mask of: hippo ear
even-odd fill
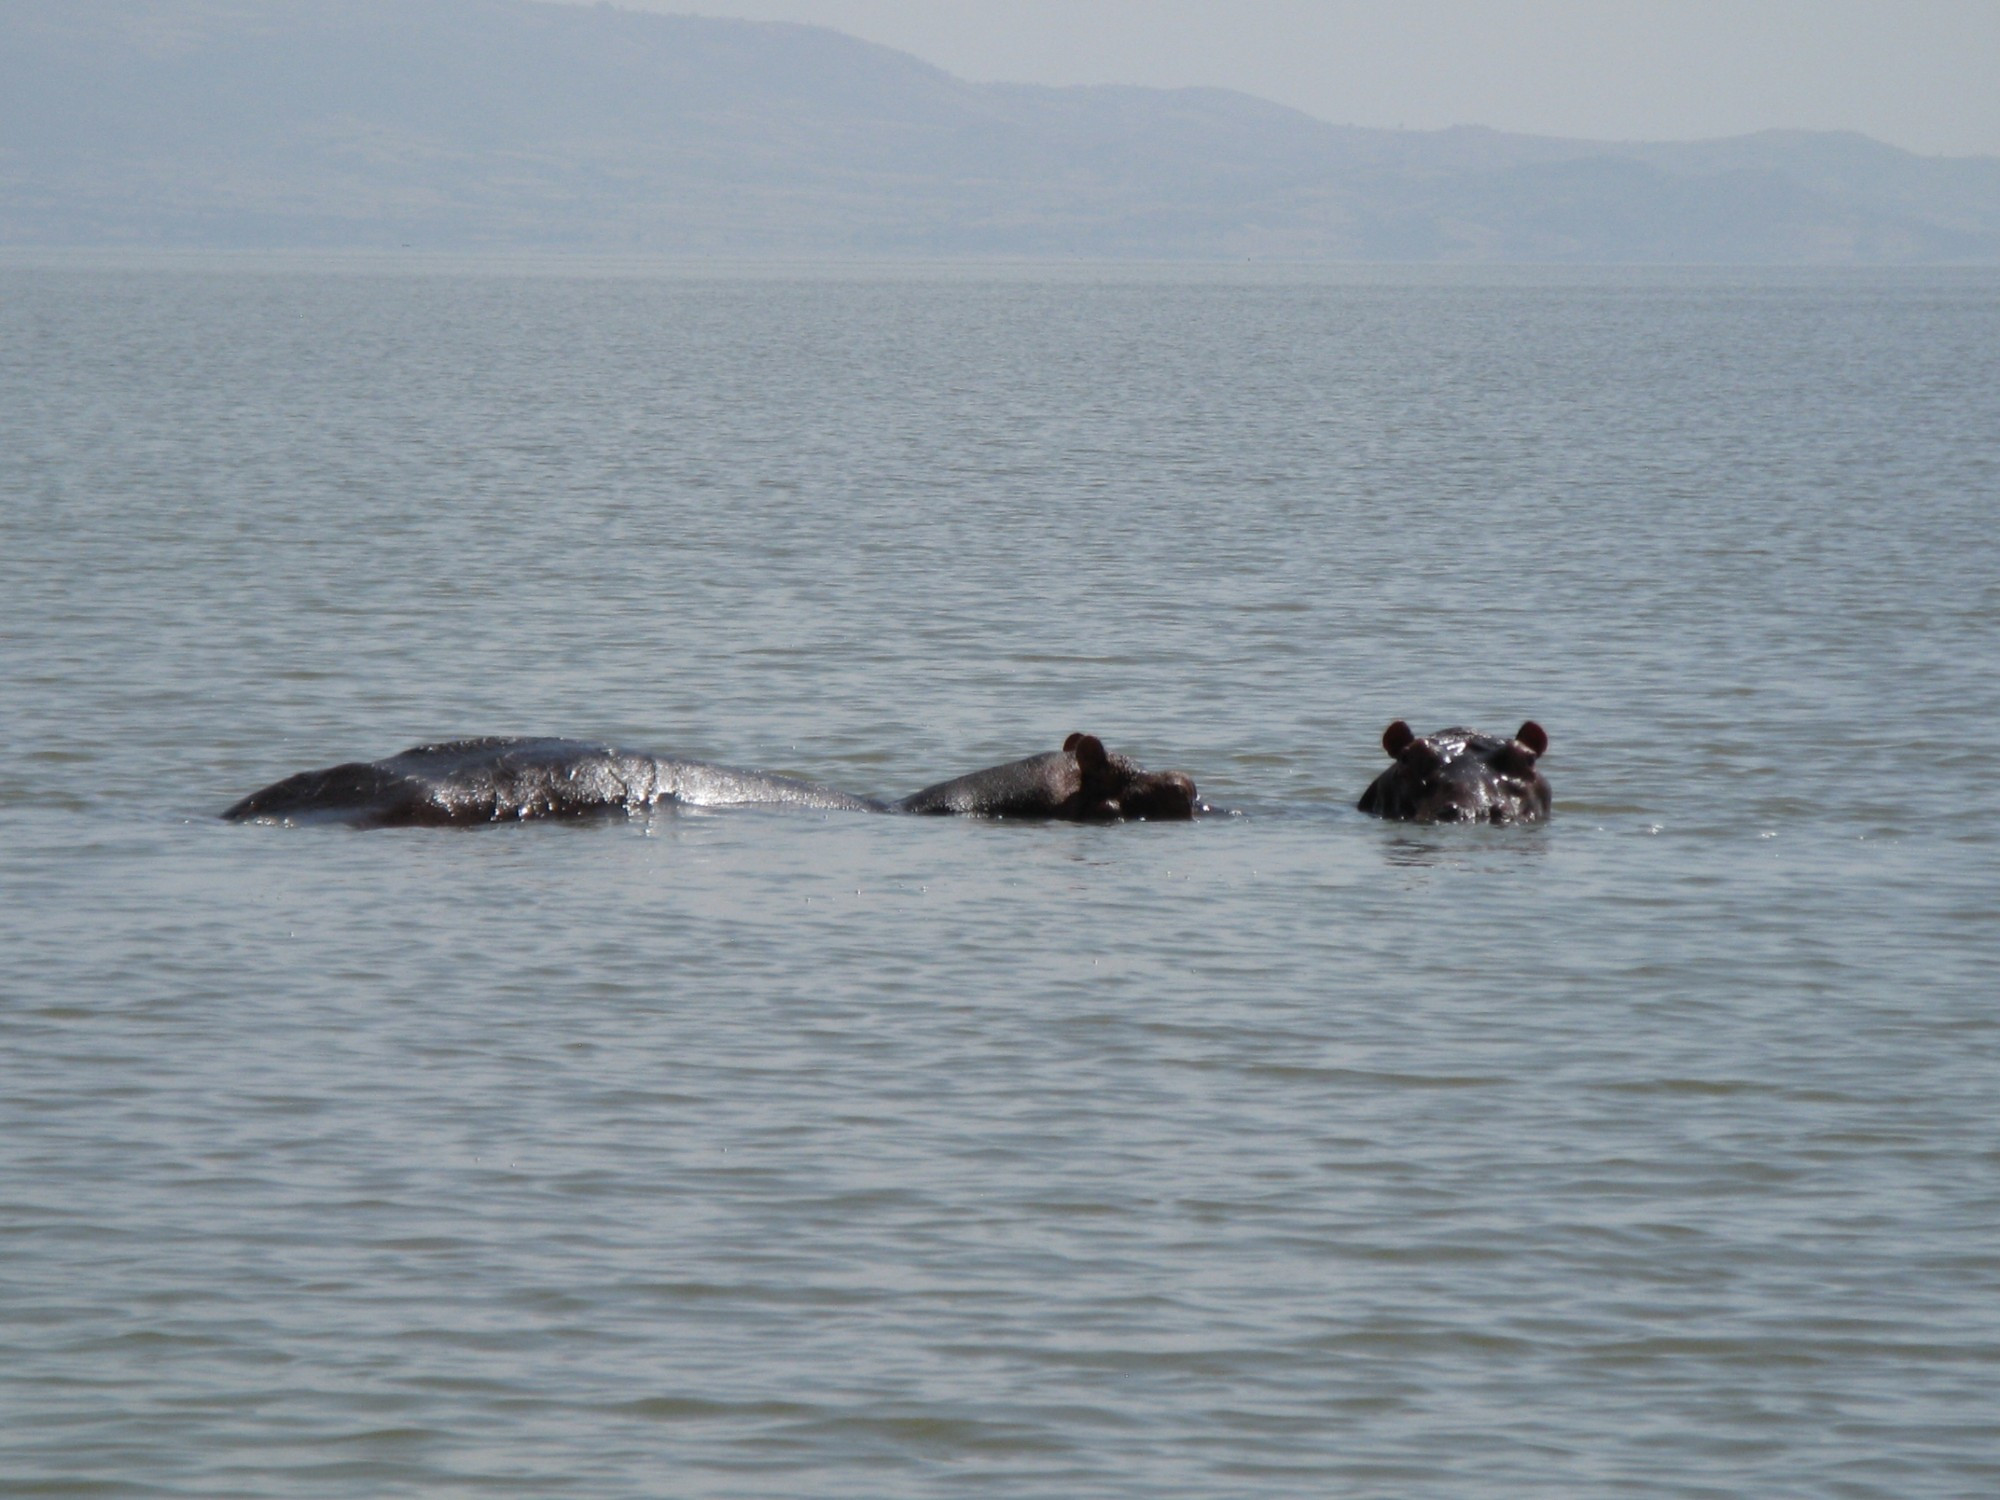
[[[1385,751],[1391,758],[1397,758],[1416,738],[1408,723],[1399,719],[1389,724],[1382,737],[1382,744]]]
[[[1065,744],[1065,749],[1073,753],[1080,768],[1087,773],[1100,772],[1108,767],[1108,755],[1101,741],[1095,736],[1079,733],[1071,735]]]
[[[1539,724],[1533,721],[1525,721],[1517,732],[1516,739],[1538,757],[1546,752],[1548,744],[1547,734]]]

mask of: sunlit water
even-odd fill
[[[2000,834],[1991,770],[2000,703],[2000,279],[1992,273],[1367,273],[1033,270],[755,273],[199,263],[0,270],[0,1494],[255,1496],[1988,1496],[2000,1491]],[[1055,745],[1073,728],[1196,781],[1237,816],[1111,829],[753,810],[459,833],[223,825],[215,811],[284,773],[463,733],[557,733],[782,770],[883,796]],[[1557,814],[1545,829],[1409,829],[1354,812],[1391,720],[1549,729]]]

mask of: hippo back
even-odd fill
[[[706,807],[766,804],[825,809],[880,810],[880,804],[807,781],[556,738],[482,738],[417,746],[381,761],[350,763],[291,776],[251,794],[223,812],[230,820],[338,821],[361,827],[458,826],[539,818],[567,818],[645,810],[664,804]]]
[[[956,814],[996,817],[1047,817],[1074,796],[1082,784],[1073,756],[1067,751],[1054,751],[970,773],[922,789],[894,804],[900,812],[931,815]]]

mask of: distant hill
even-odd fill
[[[2000,158],[1925,159],[1855,135],[1779,132],[1698,144],[1610,144],[1508,135],[1480,129],[1404,132],[1339,127],[1233,91],[971,85],[906,55],[826,30],[507,0],[5,0],[0,6],[0,246],[529,249],[760,256],[1002,256],[1484,261],[1859,263],[2000,260]]]

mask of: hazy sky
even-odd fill
[[[1539,133],[1621,139],[1695,139],[1777,127],[1855,130],[1925,153],[2000,154],[2000,0],[677,0],[617,0],[629,8],[822,24],[911,52],[967,79],[1052,83],[1208,84],[1242,89],[1338,123],[1425,128],[1468,123]]]

